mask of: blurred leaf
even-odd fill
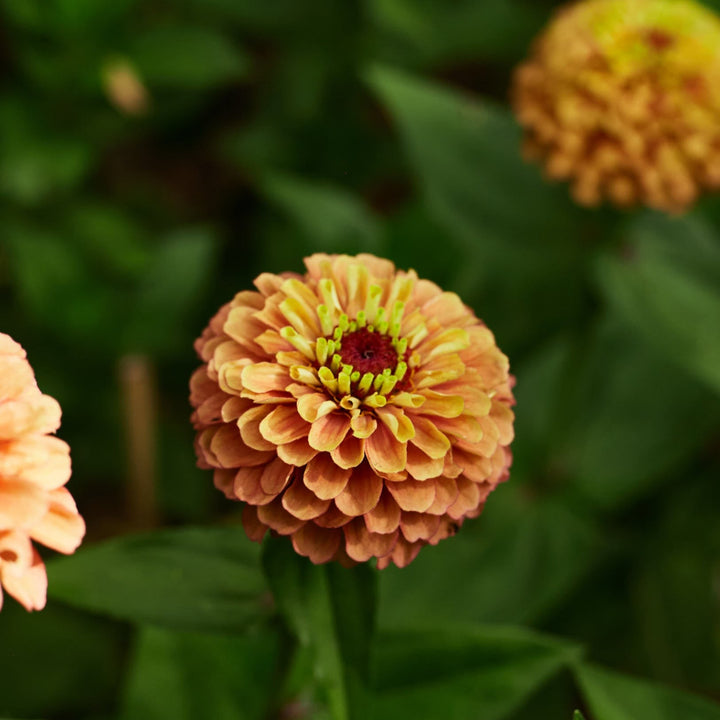
[[[154,353],[170,352],[182,344],[188,332],[187,318],[197,305],[199,296],[209,282],[213,270],[216,251],[216,239],[209,230],[201,228],[187,228],[175,232],[158,245],[139,287],[135,311],[129,319],[128,342],[132,348]]]
[[[579,656],[578,647],[524,629],[436,623],[435,627],[416,631],[399,629],[381,633],[374,657],[374,675],[377,692],[374,717],[378,720],[394,720],[401,717],[411,717],[415,720],[450,718],[454,720],[501,720],[521,705],[538,687]]]
[[[140,72],[140,76],[152,87],[198,90],[234,81],[245,76],[249,67],[248,58],[239,46],[222,33],[200,27],[163,25],[136,34],[129,55]]]
[[[125,645],[121,627],[104,619],[92,617],[50,601],[41,613],[29,613],[6,595],[0,619],[0,634],[3,656],[0,677],[0,712],[3,717],[53,717],[82,718],[112,702],[120,681]]]
[[[601,323],[590,343],[577,354],[571,354],[555,384],[555,396],[561,404],[564,426],[555,445],[555,460],[560,468],[595,506],[606,509],[627,503],[652,488],[657,481],[666,479],[704,443],[720,422],[720,403],[699,384],[650,351],[625,329],[610,318]]]
[[[376,252],[379,243],[380,223],[359,198],[339,187],[276,173],[268,173],[260,178],[260,190],[270,202],[287,215],[307,238],[313,251],[338,252]]]
[[[367,694],[369,679],[370,645],[373,637],[376,599],[376,571],[367,564],[360,564],[352,568],[344,568],[337,564],[314,565],[307,559],[295,553],[288,538],[266,538],[263,550],[263,560],[267,577],[279,608],[301,645],[313,649],[316,676],[327,694],[327,702],[334,720],[364,719],[368,717]]]
[[[270,629],[239,635],[217,635],[169,631],[158,628],[141,628],[137,636],[121,718],[128,720],[194,720],[205,717],[214,720],[262,720],[267,717],[268,707],[272,699],[280,656],[280,645],[277,632]]]
[[[52,560],[48,565],[50,596],[77,607],[121,619],[176,628],[209,631],[237,631],[246,629],[266,613],[265,585],[259,565],[259,549],[238,527],[208,527],[160,531],[150,534],[124,537],[80,549],[74,556]]]
[[[638,680],[591,665],[579,664],[576,669],[576,675],[595,720],[680,720],[718,720],[720,716],[720,706],[707,700],[666,687],[645,681]]]
[[[720,392],[720,334],[717,330],[720,325],[720,238],[697,218],[671,218],[649,214],[640,217],[631,227],[629,234],[632,258],[604,257],[599,267],[602,288],[614,310],[657,350],[690,371]]]
[[[529,501],[521,497],[508,486],[501,486],[491,495],[481,518],[466,525],[452,541],[425,548],[411,565],[401,570],[391,567],[383,571],[380,578],[381,599],[380,612],[381,627],[393,627],[400,623],[432,623],[439,615],[457,620],[531,623],[554,607],[591,570],[599,549],[599,538],[592,524],[555,500]]]
[[[576,710],[573,717],[573,720],[585,720],[584,716],[582,714],[579,710]]]

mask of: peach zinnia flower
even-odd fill
[[[23,349],[7,335],[0,333],[0,607],[2,603],[2,588],[29,610],[42,609],[46,601],[47,579],[44,564],[32,544],[32,539],[63,553],[72,553],[80,543],[85,531],[85,526],[71,495],[64,486],[71,474],[69,450],[67,444],[58,438],[48,435],[60,426],[61,409],[56,400],[40,392]]]
[[[639,203],[670,212],[687,210],[702,189],[720,188],[720,20],[711,11],[690,0],[584,0],[562,9],[537,42],[531,58],[517,69],[514,84],[514,103],[519,121],[525,127],[527,156],[543,160],[549,178],[571,180],[574,198],[583,205],[598,205],[604,198],[624,207]]]
[[[434,544],[455,532],[465,518],[478,516],[489,493],[507,477],[511,458],[508,446],[513,437],[513,399],[507,359],[498,349],[492,333],[457,296],[369,254],[355,257],[318,254],[306,259],[307,274],[260,275],[255,281],[257,291],[241,292],[218,312],[195,346],[205,364],[192,375],[191,392],[200,466],[214,469],[214,484],[230,498],[244,501],[243,523],[249,538],[260,541],[267,529],[291,537],[295,550],[315,562],[377,560],[380,567],[409,564],[424,544]]]

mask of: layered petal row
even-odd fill
[[[479,516],[488,494],[508,476],[513,435],[513,381],[506,356],[498,349],[493,334],[456,295],[376,257],[316,254],[306,259],[306,274],[261,275],[255,280],[256,291],[242,291],[216,314],[195,345],[203,364],[193,374],[190,386],[199,466],[214,469],[214,483],[228,498],[244,502],[243,523],[249,537],[259,542],[267,531],[289,536],[296,551],[318,564],[334,560],[349,563],[377,559],[378,567],[407,565],[425,544],[435,544],[456,532],[466,518]]]

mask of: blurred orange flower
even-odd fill
[[[538,40],[530,58],[516,70],[512,95],[518,119],[526,132],[526,156],[543,161],[549,178],[571,180],[574,198],[583,205],[596,205],[605,199],[623,207],[640,203],[672,213],[686,210],[702,190],[720,188],[720,18],[692,0],[583,0],[561,10]]]
[[[507,358],[498,350],[492,333],[457,296],[410,272],[396,271],[392,263],[367,254],[354,257],[317,254],[306,259],[307,274],[260,275],[255,281],[256,291],[241,292],[218,312],[195,345],[203,364],[191,378],[191,399],[200,467],[214,468],[214,483],[229,498],[244,501],[243,523],[249,538],[259,541],[268,529],[291,538],[295,550],[318,564],[336,559],[348,563],[378,558],[378,567],[408,565],[425,543],[435,544],[455,532],[467,517],[478,516],[489,493],[508,476],[513,428],[513,398]]]
[[[45,606],[47,581],[44,564],[32,544],[32,539],[63,553],[72,553],[80,543],[85,533],[85,525],[68,490],[64,486],[72,473],[68,445],[58,438],[48,435],[60,426],[61,409],[57,401],[41,392],[37,386],[33,371],[22,348],[7,335],[0,333],[0,607],[2,603],[2,588],[29,610],[41,609]]]

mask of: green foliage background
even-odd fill
[[[11,718],[159,720],[296,717],[522,720],[569,720],[578,707],[587,720],[712,720],[720,714],[720,526],[720,198],[705,198],[689,215],[673,218],[645,211],[582,210],[519,156],[519,132],[508,109],[510,74],[556,6],[545,0],[1,0],[0,123],[0,327],[26,347],[41,387],[64,406],[61,434],[72,446],[74,473],[70,486],[89,525],[87,542],[75,557],[49,560],[50,598],[47,610],[30,616],[8,599],[0,617],[0,716]],[[408,569],[383,571],[377,588],[362,573],[297,565],[272,543],[261,555],[237,526],[237,511],[213,489],[210,475],[195,469],[186,382],[196,362],[191,344],[215,310],[262,271],[301,270],[301,258],[312,251],[376,253],[458,292],[492,328],[517,377],[517,436],[511,481],[494,492],[482,517],[436,548],[426,548]],[[138,354],[150,360],[158,381],[157,475],[161,529],[136,537],[137,520],[125,506],[127,451],[119,370],[122,358]],[[133,66],[151,96],[147,113],[127,115],[109,100],[103,75],[119,57]]]

